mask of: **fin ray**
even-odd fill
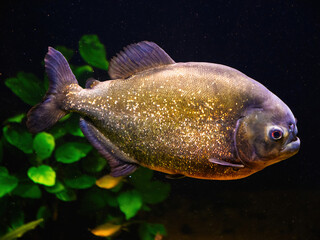
[[[111,168],[111,172],[110,175],[114,177],[125,176],[130,174],[138,168],[137,164],[118,148],[108,139],[91,123],[80,117],[80,127],[82,131],[88,140],[98,151],[108,162]]]
[[[227,162],[223,160],[212,158],[210,158],[209,161],[210,162],[220,165],[224,166],[235,167],[242,168],[245,166],[242,164],[235,164]]]
[[[40,132],[50,127],[55,124],[58,120],[68,113],[62,109],[61,104],[62,101],[65,96],[64,90],[67,85],[74,84],[78,84],[77,80],[71,70],[67,61],[61,53],[53,48],[49,46],[45,59],[45,64],[46,72],[48,76],[49,80],[49,88],[44,98],[43,102],[38,104],[29,110],[27,117],[27,126],[30,132],[35,133]]]
[[[109,74],[112,79],[116,79],[120,78],[124,79],[129,77],[134,74],[148,69],[163,65],[173,64],[175,63],[167,53],[155,43],[146,41],[145,41],[134,44],[132,44],[126,47],[111,60],[109,68]]]
[[[58,51],[51,47],[49,47],[45,59],[45,64],[46,72],[48,76],[50,84],[49,89],[47,94],[52,94],[57,93],[62,90],[64,86],[72,84],[78,84],[78,83],[74,75],[71,70],[69,65],[67,61],[62,54]]]

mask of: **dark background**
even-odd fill
[[[319,142],[319,66],[319,28],[319,8],[312,1],[131,1],[81,0],[75,1],[57,0],[45,1],[12,1],[0,4],[0,72],[1,122],[12,115],[27,111],[29,107],[20,101],[4,84],[4,79],[14,76],[19,71],[31,72],[42,78],[45,71],[41,63],[49,46],[63,45],[77,50],[80,37],[85,34],[97,34],[106,48],[109,59],[128,44],[144,40],[154,41],[160,46],[177,62],[198,61],[220,63],[236,68],[265,85],[288,105],[298,119],[299,136],[301,140],[301,150],[296,156],[268,168],[246,179],[226,182],[185,179],[172,181],[171,201],[177,196],[196,201],[203,198],[208,199],[215,197],[215,192],[222,191],[254,190],[258,191],[281,190],[291,190],[297,195],[303,195],[306,190],[310,191],[312,196],[319,198],[320,175]],[[283,204],[291,204],[296,209],[304,202],[292,202],[288,196]],[[103,80],[107,78],[107,74],[98,72],[96,78]],[[82,63],[78,53],[71,62]],[[163,174],[157,174],[158,178],[163,178]],[[309,206],[317,210],[319,206]]]

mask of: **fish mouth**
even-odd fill
[[[297,137],[294,138],[294,139],[287,144],[285,146],[280,152],[284,154],[289,155],[291,156],[295,154],[299,151],[300,145],[300,139]]]

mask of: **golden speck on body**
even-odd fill
[[[241,87],[241,81],[231,89],[226,80],[229,76],[218,74],[212,70],[207,72],[203,71],[207,66],[200,66],[196,64],[175,64],[175,66],[167,66],[163,68],[145,72],[124,80],[120,79],[100,83],[92,89],[83,89],[79,92],[70,89],[65,104],[69,110],[75,111],[88,116],[92,121],[103,133],[108,138],[125,153],[132,157],[142,165],[169,173],[182,172],[187,174],[207,177],[211,174],[215,174],[215,164],[208,162],[209,158],[226,159],[234,159],[234,150],[232,144],[235,124],[239,116],[239,110],[244,106],[238,93],[235,89]],[[246,78],[239,74],[239,78]],[[232,171],[232,167],[225,170]]]

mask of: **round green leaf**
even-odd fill
[[[39,80],[35,75],[31,73],[19,72],[16,77],[12,78],[9,78],[5,80],[5,85],[11,89],[18,97],[26,103],[33,106],[34,105],[40,102],[45,93],[45,89],[42,81]]]
[[[29,178],[36,183],[37,183],[48,186],[52,186],[55,184],[56,174],[54,170],[49,166],[45,165],[42,165],[38,167],[33,167],[29,168],[28,173]]]
[[[76,67],[73,71],[75,75],[77,80],[81,82],[81,80],[85,80],[93,76],[93,72],[94,72],[92,67],[88,65],[86,65],[82,66]]]
[[[86,191],[86,193],[81,200],[81,207],[82,205],[81,210],[89,212],[96,211],[108,205],[111,207],[118,207],[118,201],[116,195],[113,193],[104,189],[96,188],[97,187],[92,187]]]
[[[55,146],[55,141],[54,137],[50,134],[45,132],[41,132],[36,135],[33,141],[33,148],[35,151],[39,159],[42,160],[50,157]]]
[[[69,178],[65,179],[65,183],[68,187],[76,189],[85,189],[90,187],[94,185],[96,180],[94,177],[87,175],[79,175],[81,176],[72,177],[74,178]]]
[[[6,168],[4,167],[0,167],[0,197],[2,197],[6,194],[10,192],[17,187],[18,183],[18,179],[14,176],[9,175],[9,174]]]
[[[137,188],[144,188],[146,182],[150,182],[151,179],[153,175],[153,171],[149,169],[143,167],[139,167],[139,169],[132,174],[130,180],[131,183]]]
[[[0,166],[0,176],[7,175],[8,175],[8,170],[4,167]]]
[[[28,154],[33,152],[33,150],[32,146],[33,142],[32,135],[23,128],[21,126],[15,125],[17,126],[8,125],[3,128],[3,132],[4,136],[8,142],[16,147],[25,153],[27,153]]]
[[[88,213],[97,211],[105,207],[107,204],[110,197],[114,197],[110,192],[102,190],[95,188],[90,188],[86,193],[81,199],[81,203],[80,208],[82,212],[84,212]]]
[[[33,183],[21,183],[13,190],[12,194],[14,194],[24,198],[29,198],[36,199],[41,198],[41,191],[38,185],[37,185]]]
[[[110,190],[111,192],[115,192],[115,193],[119,192],[122,188],[123,184],[123,182],[120,182],[118,185],[111,189]]]
[[[164,200],[168,197],[170,190],[170,184],[158,181],[152,181],[152,179],[153,171],[149,169],[145,168],[139,168],[138,170],[131,175],[130,181],[140,193],[145,203],[154,204],[158,203]]]
[[[69,119],[70,119],[70,116],[71,118],[73,114],[71,113],[69,113],[67,114],[61,118],[58,122],[64,122]]]
[[[89,153],[92,148],[92,146],[88,144],[84,143],[72,142],[70,142],[65,144],[58,147],[55,152],[55,157],[58,162],[67,163],[71,163],[79,161],[80,159],[84,157]]]
[[[84,137],[84,135],[80,128],[78,122],[79,122],[79,118],[78,121],[75,123],[74,123],[70,121],[69,120],[66,124],[66,128],[69,133],[75,136],[82,137]]]
[[[56,181],[54,185],[50,187],[49,186],[45,186],[45,190],[50,193],[58,193],[64,190],[65,190],[65,186],[59,181]]]
[[[154,240],[157,234],[159,234],[163,236],[165,236],[167,235],[166,230],[164,226],[165,225],[160,224],[142,223],[139,228],[139,231],[140,239],[147,240]]]
[[[46,206],[44,205],[40,207],[37,212],[37,219],[45,219],[45,220],[50,218],[52,214],[51,213],[50,209]],[[42,227],[44,227],[44,224],[42,223],[39,225]]]
[[[67,134],[67,131],[64,126],[62,126],[58,124],[54,126],[50,129],[50,133],[54,138],[56,140],[62,137]]]
[[[64,126],[68,133],[69,133],[75,136],[84,137],[84,136],[79,126],[79,116],[72,114],[70,118],[66,122]]]
[[[145,203],[154,204],[159,203],[166,199],[169,195],[170,191],[170,184],[161,182],[159,181],[152,181],[150,182],[146,182],[143,188],[139,187],[138,190],[140,193]]]
[[[109,63],[108,62],[106,58],[106,53],[104,45],[100,42],[98,37],[95,35],[83,35],[79,42],[79,50],[80,54],[85,61],[89,64],[93,66],[104,70],[108,70]]]
[[[9,122],[21,123],[23,118],[27,115],[24,113],[20,114],[19,114],[7,119],[6,121]]]
[[[142,206],[142,199],[138,191],[134,190],[130,190],[132,191],[121,192],[117,198],[119,204],[120,210],[124,213],[127,220],[135,216]]]
[[[61,200],[63,201],[70,202],[68,201],[73,201],[77,199],[77,196],[74,190],[70,189],[66,189],[56,194],[56,197]]]
[[[91,154],[85,159],[86,160],[81,162],[82,167],[88,172],[90,173],[94,173],[102,171],[106,166],[107,165],[107,161],[103,158],[102,157]]]

